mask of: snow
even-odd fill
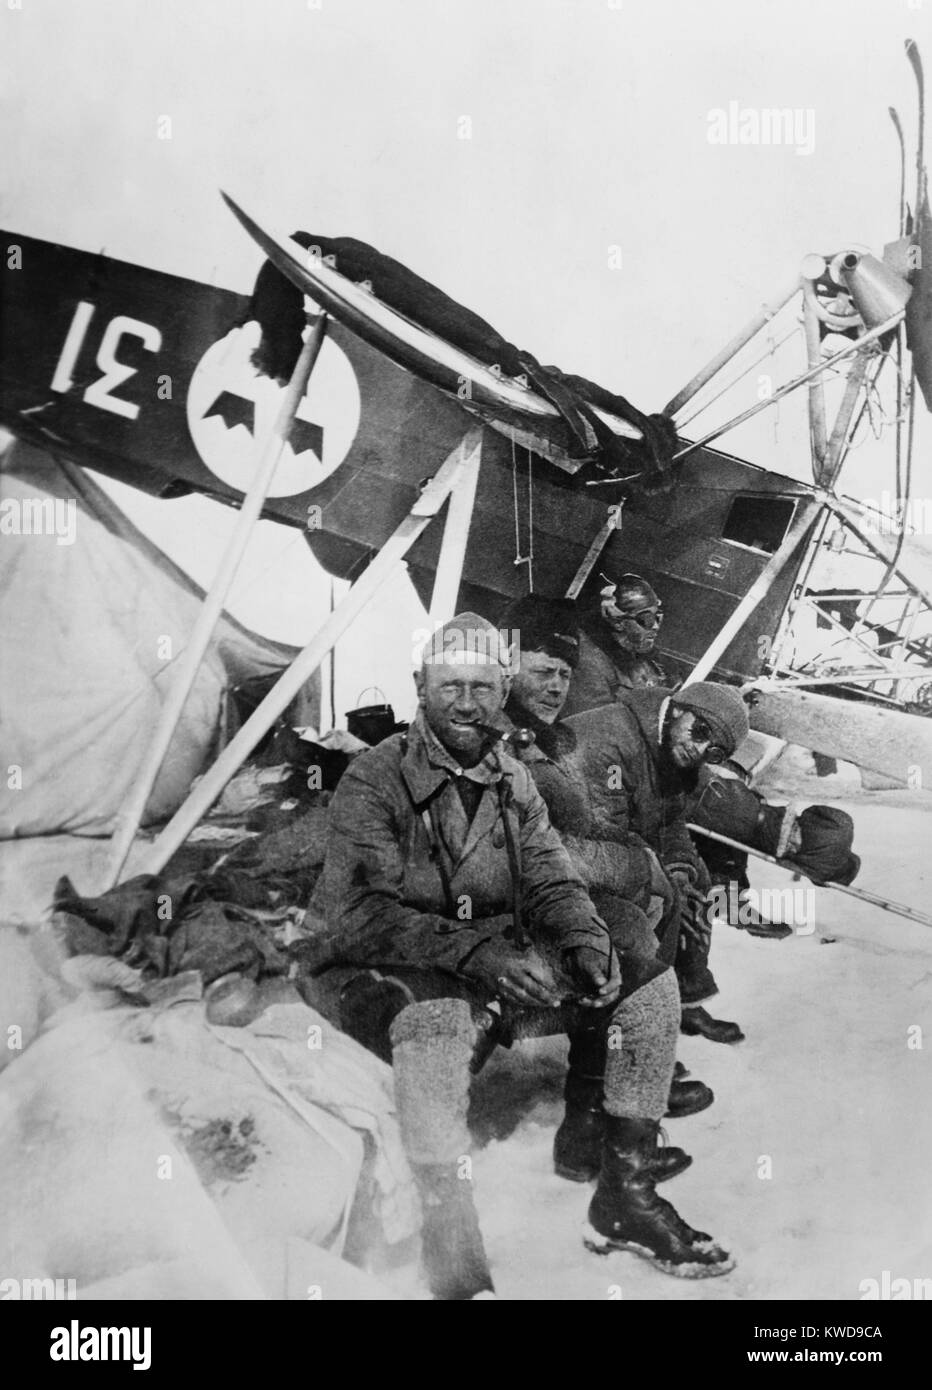
[[[660,1190],[692,1225],[708,1231],[737,1258],[733,1273],[694,1282],[664,1275],[633,1254],[592,1255],[581,1244],[590,1186],[558,1179],[552,1171],[551,1145],[561,1114],[566,1040],[544,1039],[497,1052],[472,1088],[473,1170],[479,1214],[499,1298],[508,1300],[803,1299],[859,1300],[866,1280],[927,1279],[932,1275],[932,1202],[929,1195],[932,929],[826,889],[815,889],[815,932],[767,942],[721,924],[714,929],[712,962],[721,989],[710,1008],[717,1017],[739,1020],[748,1038],[737,1046],[716,1045],[702,1038],[680,1038],[679,1056],[694,1076],[714,1088],[716,1103],[699,1115],[665,1122],[669,1140],[693,1154],[693,1166]],[[790,758],[768,773],[768,795],[777,800],[830,801],[847,809],[856,820],[855,848],[864,861],[856,884],[928,911],[930,795],[910,791],[859,792],[843,776],[815,779]],[[376,1255],[366,1293],[347,1286],[346,1298],[427,1299],[410,1242],[389,1257]],[[9,873],[7,885],[49,877],[66,867],[59,838],[49,843],[49,863]],[[759,861],[750,872],[755,887],[794,886],[787,872]],[[113,1280],[111,1296],[130,1297],[131,1289]]]
[[[726,926],[715,927],[712,961],[721,991],[710,1006],[714,1015],[740,1022],[748,1038],[735,1047],[682,1037],[678,1055],[692,1074],[714,1088],[716,1103],[699,1115],[664,1122],[670,1140],[694,1155],[693,1167],[660,1189],[689,1223],[710,1232],[736,1256],[737,1268],[724,1277],[694,1281],[665,1276],[631,1253],[616,1252],[604,1258],[585,1251],[580,1238],[591,1188],[559,1179],[552,1171],[551,1144],[559,1120],[565,1041],[547,1039],[498,1052],[473,1088],[474,1178],[480,1217],[498,1295],[505,1300],[860,1299],[863,1280],[932,1276],[932,1203],[929,1192],[932,930],[827,890],[817,890],[815,933],[767,942]],[[906,793],[856,798],[842,804],[855,816],[864,885],[925,909],[930,805]],[[776,886],[791,881],[781,870],[761,864],[751,883]],[[808,799],[826,799],[816,783]]]

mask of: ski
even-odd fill
[[[917,44],[911,39],[907,39],[905,43],[906,55],[916,78],[918,101],[917,168],[917,180],[914,210],[914,224],[918,223],[923,200],[924,186],[924,126],[925,122],[924,99],[924,76],[920,52]]]
[[[898,138],[900,157],[900,181],[899,204],[899,234],[901,238],[905,235],[906,221],[905,187],[906,171],[906,155],[904,135],[901,123],[896,109],[891,106],[888,110]]]

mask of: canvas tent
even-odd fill
[[[108,835],[130,786],[203,599],[203,591],[129,522],[86,472],[18,441],[0,458],[0,624],[4,637],[0,684],[0,741],[3,751],[0,799],[0,839],[53,834]],[[274,678],[296,656],[296,649],[259,637],[224,613],[202,665],[146,810],[145,823],[164,818],[176,809],[224,734],[229,693],[244,684]],[[306,686],[298,723],[317,724],[317,684]]]
[[[87,892],[101,892],[110,880],[108,836],[133,781],[204,597],[202,590],[133,526],[87,473],[19,442],[0,455],[0,617],[4,638],[0,683],[0,1032],[6,1044],[0,1051],[0,1160],[12,1174],[26,1151],[43,1155],[24,1183],[0,1182],[0,1298],[297,1298],[382,1299],[391,1294],[358,1266],[363,1238],[376,1249],[406,1248],[420,1220],[394,1111],[390,1069],[315,1011],[283,976],[262,981],[262,1007],[249,1026],[220,1026],[208,1012],[201,971],[162,978],[107,955],[74,951],[64,923],[49,914],[54,882],[64,873]],[[234,726],[229,697],[275,679],[298,650],[257,636],[224,613],[203,661],[146,812],[149,822],[171,814]],[[319,723],[317,680],[307,683],[291,711],[297,724]]]

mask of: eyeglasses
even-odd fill
[[[708,745],[703,755],[705,763],[718,764],[727,760],[728,754],[724,748],[712,742],[714,730],[702,717],[694,715],[691,732],[691,738],[698,743],[704,743]]]
[[[633,614],[625,614],[645,630],[652,630],[658,628],[662,624],[663,618],[663,612],[649,609]]]

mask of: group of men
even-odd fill
[[[728,1273],[734,1262],[707,1232],[692,1228],[655,1189],[693,1162],[683,1149],[667,1144],[660,1122],[702,1110],[714,1101],[709,1087],[685,1078],[675,1052],[680,1031],[731,1044],[744,1037],[739,1025],[712,1018],[703,1006],[717,991],[709,965],[709,893],[714,877],[748,885],[741,860],[706,864],[687,828],[687,816],[738,820],[749,845],[776,832],[785,854],[810,850],[822,880],[856,872],[849,825],[783,827],[788,812],[769,807],[735,774],[711,800],[702,774],[731,760],[749,733],[746,705],[735,688],[705,680],[673,690],[650,655],[662,616],[656,594],[636,575],[608,584],[581,623],[572,602],[527,596],[490,621],[463,612],[435,633],[415,676],[419,708],[411,727],[353,760],[331,803],[327,856],[308,915],[321,947],[311,997],[320,1010],[392,1065],[399,1125],[423,1208],[422,1255],[429,1288],[438,1299],[469,1299],[494,1290],[472,1193],[467,1112],[471,1080],[496,1045],[563,1032],[570,1039],[564,1117],[554,1137],[554,1171],[571,1181],[595,1181],[584,1239],[590,1249],[634,1251],[668,1274],[698,1278]],[[759,920],[756,934],[781,934]]]

